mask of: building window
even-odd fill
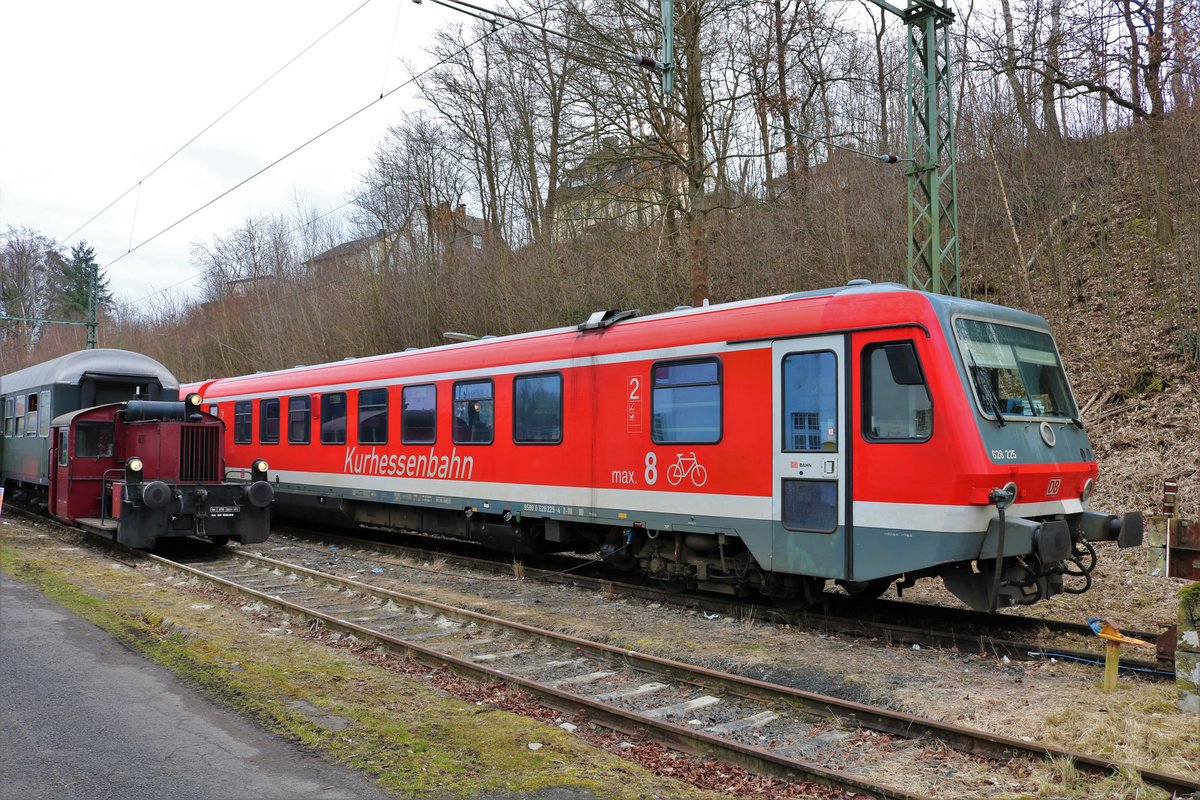
[[[263,444],[275,444],[280,442],[280,401],[276,398],[260,400],[260,430],[259,441]]]
[[[294,444],[309,444],[311,435],[311,399],[307,396],[298,396],[289,398],[288,442]]]
[[[561,374],[551,374],[515,376],[513,386],[513,438],[515,443],[558,443],[562,441],[563,400],[562,393],[563,382]]]
[[[864,349],[862,359],[863,383],[863,434],[866,439],[876,441],[924,441],[930,438],[932,430],[932,401],[912,342],[903,342],[869,346]]]
[[[473,247],[477,249],[482,248],[482,236],[479,234],[472,234],[471,242]]]
[[[252,434],[252,401],[247,400],[243,401],[236,401],[234,407],[234,442],[238,444],[250,443]]]
[[[386,388],[360,390],[358,394],[358,443],[363,444],[386,444],[387,440],[388,414],[388,393]]]
[[[720,440],[722,432],[722,412],[720,362],[714,358],[658,363],[652,366],[652,438],[655,443],[714,443]]]
[[[491,379],[459,382],[453,385],[453,424],[452,441],[456,443],[491,444],[494,436],[494,415],[493,384]]]
[[[436,386],[431,384],[404,386],[402,395],[401,440],[403,444],[431,444],[435,442],[436,434]]]
[[[320,423],[320,439],[322,444],[345,444],[347,423],[346,394],[342,392],[325,394],[321,396]]]

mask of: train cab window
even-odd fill
[[[50,425],[52,413],[49,390],[45,390],[40,393],[40,410],[38,435],[42,437],[49,437]]]
[[[456,444],[491,444],[494,436],[494,405],[493,382],[489,379],[458,382],[453,385],[453,422],[452,441]]]
[[[63,467],[67,466],[69,462],[68,441],[69,428],[60,428],[58,431],[58,457],[57,462],[58,466]]]
[[[7,437],[13,437],[15,429],[15,397],[11,396],[4,399],[4,435]]]
[[[259,442],[263,444],[277,444],[280,440],[280,401],[276,398],[260,400],[260,409]]]
[[[311,419],[311,402],[309,397],[305,396],[289,397],[288,408],[289,412],[288,425],[288,442],[294,444],[306,444],[310,443]]]
[[[1078,412],[1052,337],[1045,331],[977,319],[957,318],[954,324],[962,359],[968,370],[978,405],[984,415],[993,418],[999,414],[1005,417],[1040,417],[1073,420],[1078,418]]]
[[[863,406],[863,436],[870,441],[924,441],[930,438],[932,430],[932,402],[914,346],[911,342],[871,345],[863,349],[862,360]]]
[[[320,423],[320,439],[322,444],[345,444],[347,436],[347,426],[346,393],[342,392],[325,394],[321,396]]]
[[[652,420],[652,440],[656,443],[714,443],[720,440],[722,433],[722,407],[720,362],[715,358],[655,363],[651,371],[652,377],[651,410]]]
[[[436,386],[432,384],[404,386],[402,393],[401,430],[401,440],[403,444],[431,444],[435,442],[436,434]]]
[[[363,444],[386,444],[388,429],[388,390],[385,388],[361,389],[358,394],[358,443]]]
[[[551,373],[536,375],[523,375],[513,378],[513,441],[520,444],[536,444],[558,443],[562,441],[563,398],[563,383],[561,373]]]
[[[75,456],[82,458],[109,458],[113,457],[114,423],[106,421],[81,421],[76,425],[75,442]]]
[[[234,442],[238,444],[250,443],[252,434],[252,401],[247,400],[243,401],[236,401],[234,405]]]

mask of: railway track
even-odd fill
[[[161,564],[366,641],[372,641],[436,669],[448,668],[468,677],[518,686],[554,709],[628,735],[644,735],[682,751],[714,757],[760,773],[839,787],[881,798],[919,798],[945,794],[946,771],[957,774],[950,794],[1027,793],[1037,788],[1029,785],[1030,761],[1052,758],[1072,762],[1078,770],[1104,775],[1136,768],[1093,756],[1004,737],[609,646],[454,607],[249,552],[235,551],[205,565],[185,564],[150,555]],[[1143,781],[1180,797],[1200,790],[1200,781],[1139,769]],[[881,772],[904,776],[903,786],[882,785],[870,777]]]
[[[963,609],[897,601],[878,600],[867,603],[829,593],[826,608],[782,608],[708,594],[680,593],[606,571],[604,563],[558,559],[553,569],[521,565],[525,578],[604,592],[613,592],[653,602],[661,602],[739,618],[747,618],[857,637],[870,637],[887,643],[933,647],[1014,660],[1057,659],[1103,667],[1105,655],[1099,641],[1086,624],[1005,614],[990,614]],[[1126,630],[1129,636],[1159,643],[1157,661],[1122,656],[1119,667],[1127,673],[1149,679],[1173,680],[1175,676],[1173,658],[1174,637],[1148,631]],[[430,550],[286,527],[284,534],[308,541],[319,541],[343,547],[366,548],[401,557],[430,557]],[[435,555],[467,568],[511,572],[512,563],[494,557],[465,555],[460,543],[450,542]],[[1011,638],[1023,634],[1039,638],[1035,641]]]

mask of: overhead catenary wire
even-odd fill
[[[146,239],[106,264],[102,269],[108,269],[129,255],[140,249],[274,167],[364,112],[398,91],[419,80],[434,70],[446,64],[461,54],[498,31],[501,27],[493,27],[428,67],[362,106],[239,182]],[[511,18],[513,23],[520,23],[522,18]],[[536,9],[525,16],[531,16],[542,9]]]
[[[223,112],[160,163],[76,229],[66,236],[56,241],[66,242],[82,231],[121,200],[136,189],[140,189],[141,185],[237,108],[305,54],[369,4],[373,0],[363,0],[363,2],[281,66],[244,96]],[[132,229],[130,242],[132,246]]]

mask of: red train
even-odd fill
[[[1062,591],[1084,591],[1095,563],[1094,541],[1141,542],[1141,515],[1118,518],[1086,507],[1098,469],[1055,345],[1043,318],[999,306],[912,291],[896,285],[854,282],[849,286],[638,317],[632,312],[603,312],[573,327],[212,381],[195,386],[212,412],[226,421],[230,463],[246,466],[269,451],[280,512],[338,524],[430,531],[520,553],[555,551],[598,552],[613,563],[671,583],[732,594],[753,590],[775,597],[815,599],[830,579],[856,594],[880,594],[890,583],[940,575],[950,590],[976,609],[1038,601]]]

